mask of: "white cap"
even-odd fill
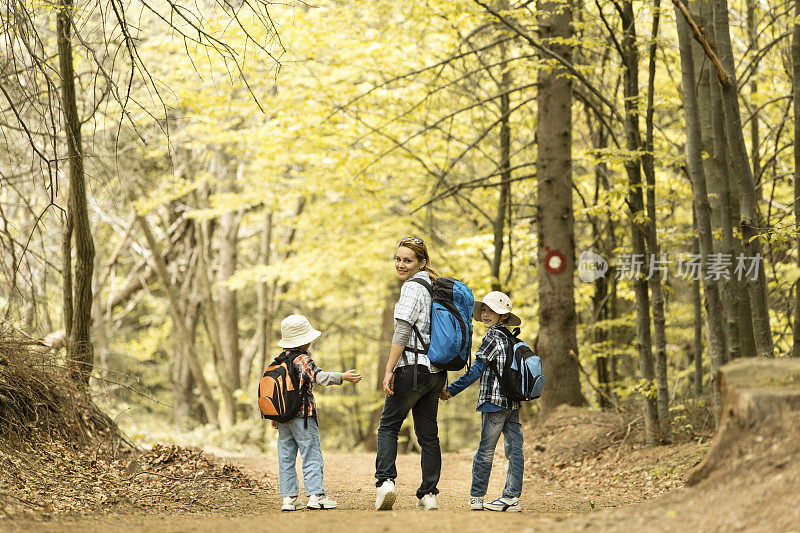
[[[282,339],[276,344],[283,348],[293,348],[303,346],[310,343],[321,335],[321,332],[313,328],[306,317],[302,315],[289,315],[281,321],[281,329]]]
[[[476,303],[473,312],[473,318],[479,322],[481,319],[481,313],[483,305],[485,305],[495,312],[501,315],[507,314],[509,315],[506,322],[507,326],[517,326],[521,324],[521,319],[516,315],[511,313],[512,305],[509,296],[499,291],[491,291],[481,301]]]

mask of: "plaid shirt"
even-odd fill
[[[432,302],[431,295],[425,287],[418,283],[407,280],[401,287],[401,295],[394,309],[394,318],[405,321],[416,327],[420,333],[425,344],[429,344],[431,327],[430,317]],[[404,352],[395,368],[414,364],[414,352]],[[417,363],[429,368],[433,372],[439,371],[430,362],[427,356],[420,353],[417,358]],[[408,346],[415,349],[424,349],[416,334],[412,331]],[[431,283],[430,277],[427,271],[422,271],[414,275],[411,279],[418,278]]]
[[[475,354],[475,359],[483,361],[486,367],[480,378],[478,408],[486,401],[505,409],[519,409],[521,403],[509,400],[501,394],[499,380],[490,367],[494,367],[501,375],[510,346],[509,338],[495,325],[488,330],[480,346]]]
[[[315,400],[312,391],[313,384],[317,382],[317,377],[322,371],[314,362],[308,354],[301,354],[296,357],[293,362],[300,375],[300,389],[307,387],[307,396],[308,400],[306,406],[302,407],[296,418],[307,417],[317,419],[317,409]],[[272,421],[272,427],[277,429],[277,421]],[[323,372],[323,374],[329,375],[332,373]],[[341,384],[341,378],[338,383]]]

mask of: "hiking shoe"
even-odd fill
[[[475,511],[479,511],[483,510],[484,506],[483,497],[470,497],[469,502],[469,509]]]
[[[305,506],[299,499],[297,496],[291,497],[284,497],[282,506],[280,511],[294,511],[303,509]]]
[[[395,485],[392,480],[385,480],[377,489],[375,508],[377,510],[391,510],[396,498]]]
[[[437,498],[435,494],[425,494],[422,498],[418,499],[416,507],[419,510],[438,510],[438,505]]]
[[[484,504],[483,507],[488,510],[504,512],[521,512],[521,509],[518,498],[502,497]]]
[[[325,494],[319,495],[310,495],[306,508],[316,510],[332,509],[336,508],[339,504],[337,502],[331,499]]]

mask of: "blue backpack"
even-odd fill
[[[421,278],[413,278],[409,281],[417,282],[426,288],[432,296],[431,323],[431,337],[430,344],[426,346],[417,328],[413,325],[413,330],[423,347],[423,350],[405,349],[415,354],[415,363],[418,354],[426,354],[430,361],[439,368],[447,370],[461,370],[470,358],[472,338],[472,314],[475,301],[472,292],[466,284],[451,277],[439,277],[431,284]]]
[[[501,394],[513,401],[526,401],[539,398],[543,390],[545,379],[542,373],[541,359],[533,351],[529,346],[518,338],[519,328],[515,329],[513,333],[504,327],[498,329],[509,338],[510,349],[505,358],[502,373],[498,370],[496,360],[489,365],[499,382]]]

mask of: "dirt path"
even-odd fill
[[[466,506],[471,478],[471,454],[444,454],[438,512],[415,511],[415,491],[420,478],[419,455],[401,455],[398,459],[398,499],[392,512],[374,512],[374,454],[326,454],[325,483],[328,494],[339,502],[339,508],[331,511],[304,511],[281,514],[278,490],[254,492],[248,499],[248,513],[239,512],[225,516],[223,507],[212,514],[177,516],[108,516],[95,519],[68,520],[38,523],[29,522],[7,524],[11,531],[180,531],[275,531],[285,527],[287,531],[396,531],[517,531],[580,529],[591,525],[601,508],[611,508],[632,503],[603,495],[601,490],[549,487],[526,476],[524,492],[521,501],[524,513],[470,512]],[[277,488],[277,461],[275,457],[227,458],[229,462]],[[493,498],[501,495],[507,464],[505,458],[497,454],[488,496]]]
[[[325,457],[325,486],[330,496],[338,501],[342,510],[372,510],[374,506],[374,454],[330,454]],[[591,510],[594,503],[595,508],[612,507],[622,503],[591,491],[569,490],[561,489],[556,486],[537,486],[530,476],[526,476],[523,496],[521,500],[524,510],[552,515],[573,514]],[[454,511],[466,511],[471,479],[472,453],[453,454],[444,454],[442,474],[439,485],[439,510]],[[415,494],[421,475],[418,455],[400,455],[397,462],[399,476],[397,480],[398,499],[394,507],[398,511],[415,510],[416,500]],[[275,458],[254,458],[232,459],[232,463],[260,478],[266,477],[277,485],[277,462]],[[487,497],[493,499],[501,495],[507,469],[507,460],[499,452],[495,457],[493,470]],[[274,494],[275,509],[279,507],[278,495]]]

